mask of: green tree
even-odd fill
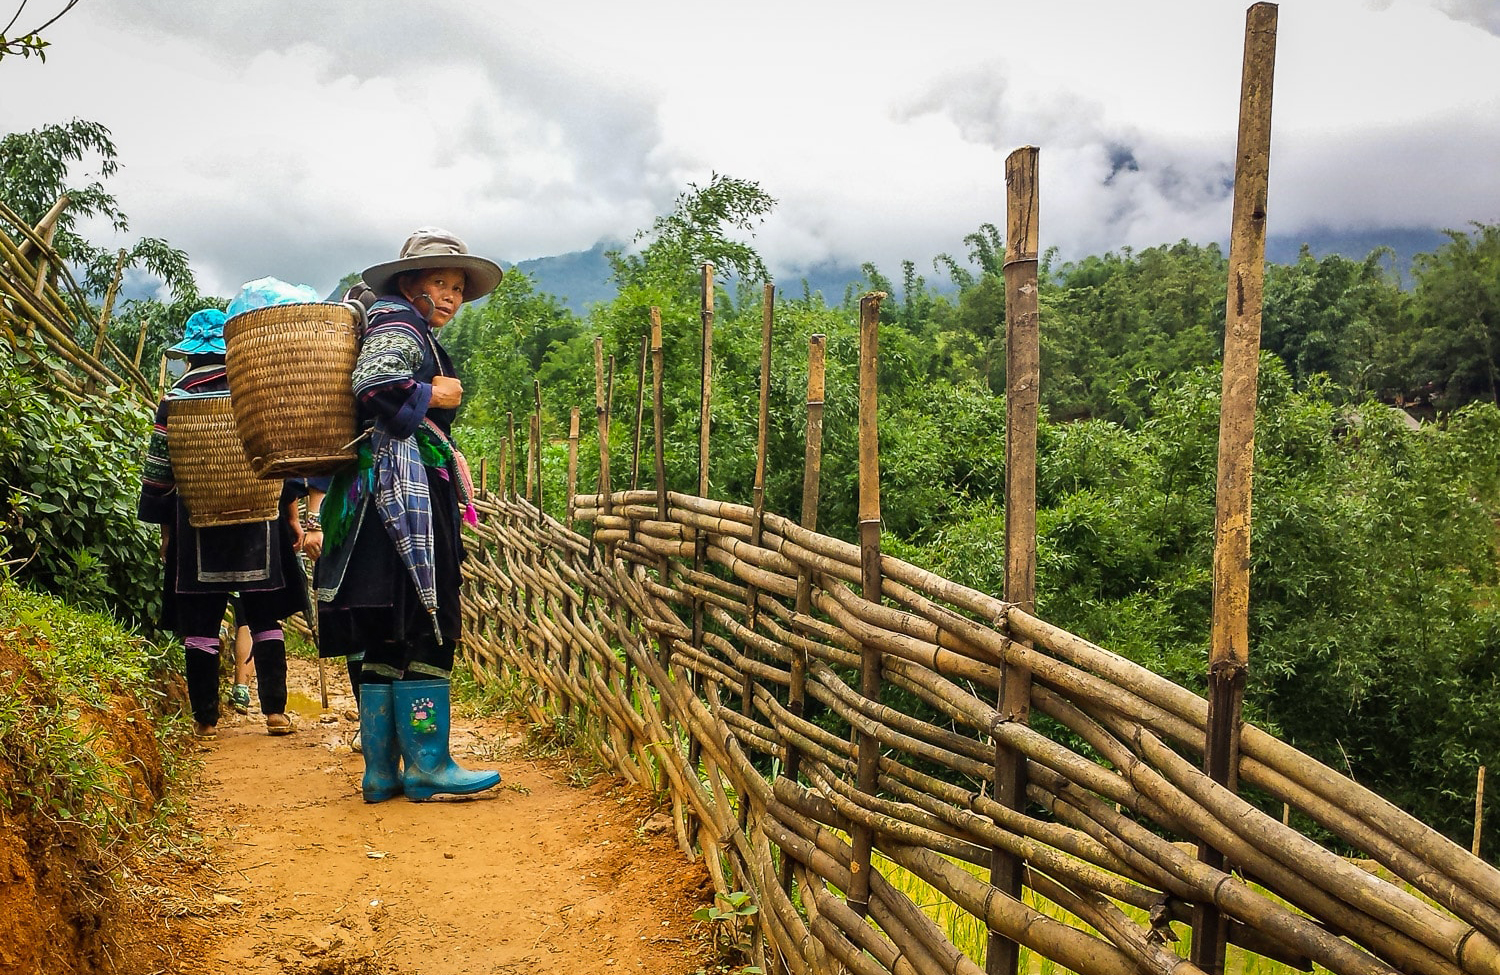
[[[1479,399],[1500,403],[1500,224],[1475,224],[1471,232],[1447,230],[1448,242],[1433,253],[1417,255],[1414,262],[1413,323],[1406,346],[1410,350],[1404,369],[1410,389],[1431,383],[1446,407],[1454,408]]]
[[[1374,251],[1362,262],[1335,255],[1316,260],[1304,244],[1294,265],[1267,265],[1262,326],[1262,347],[1279,355],[1296,382],[1305,383],[1318,374],[1327,375],[1357,399],[1393,382],[1392,358],[1395,352],[1388,340],[1404,314],[1405,300],[1397,282],[1382,265],[1390,253],[1387,248]]]
[[[756,183],[713,172],[706,187],[691,183],[677,198],[670,213],[657,217],[650,228],[636,233],[635,242],[646,242],[640,254],[613,252],[608,256],[620,287],[656,280],[691,289],[699,267],[706,262],[714,264],[718,274],[753,281],[769,278],[763,260],[751,245],[732,236],[732,230],[752,235],[777,202]]]
[[[39,222],[60,198],[66,196],[68,202],[58,216],[53,246],[60,256],[81,270],[78,281],[88,295],[102,297],[117,272],[139,267],[165,282],[175,300],[192,301],[198,293],[185,253],[156,238],[143,238],[124,250],[124,256],[84,240],[75,230],[81,218],[102,217],[116,232],[128,231],[129,221],[102,182],[118,171],[117,151],[107,128],[99,123],[75,119],[60,125],[47,125],[22,133],[10,133],[0,139],[0,199],[30,226]],[[88,160],[97,166],[95,178],[76,181],[72,170]],[[74,309],[79,318],[92,318],[86,309]]]

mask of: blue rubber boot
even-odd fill
[[[362,792],[365,801],[371,803],[384,801],[402,795],[403,788],[399,765],[401,754],[395,724],[391,684],[368,684],[363,686],[359,703],[360,719],[360,733],[365,764]]]
[[[502,776],[496,771],[470,771],[455,763],[450,756],[451,709],[450,684],[445,680],[399,681],[392,684],[397,735],[404,764],[402,783],[407,798],[414,801],[426,800],[437,794],[468,795],[499,785]],[[372,688],[367,684],[363,689],[367,695]]]

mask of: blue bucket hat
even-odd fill
[[[223,355],[226,351],[224,336],[225,313],[217,309],[201,309],[193,314],[185,322],[183,339],[166,350],[166,355],[173,358],[182,358],[193,355]]]

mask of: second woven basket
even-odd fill
[[[354,459],[357,418],[350,378],[360,345],[355,310],[344,304],[327,302],[275,305],[244,312],[229,319],[225,326],[227,377],[239,430],[248,462],[259,478],[327,475]]]

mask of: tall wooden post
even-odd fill
[[[768,444],[770,376],[772,353],[775,286],[768,281],[763,287],[763,311],[756,464],[752,492],[753,515],[751,545],[760,547],[763,530],[766,468]],[[747,625],[753,629],[756,624],[758,608],[758,588],[752,584],[747,587]]]
[[[538,501],[536,490],[535,473],[537,466],[535,462],[536,450],[536,416],[534,412],[526,417],[527,446],[525,457],[525,468],[524,481],[525,497],[535,505]]]
[[[803,497],[800,524],[810,531],[816,531],[820,488],[822,434],[825,382],[826,336],[822,334],[813,334],[809,339]],[[805,649],[796,647],[791,665],[788,710],[799,718],[805,716],[807,657]],[[812,572],[805,566],[800,566],[796,596],[796,612],[807,615],[811,610]],[[793,782],[798,781],[801,753],[797,746],[787,742],[783,774]],[[793,884],[792,860],[784,855],[781,863],[780,878],[783,889],[789,893]]]
[[[107,289],[100,315],[92,354],[96,360],[100,356],[107,333],[108,323],[110,319],[128,252],[122,247],[118,252],[116,265],[110,282]]]
[[[602,344],[602,338],[597,336],[594,340],[594,357],[596,384],[596,413],[599,455],[598,492],[600,496],[599,510],[602,515],[609,515],[611,511],[609,457],[609,425]],[[606,561],[612,564],[612,546],[606,546]]]
[[[507,411],[507,422],[508,466],[510,496],[513,501],[517,497],[516,486],[517,481],[516,462],[519,451],[516,440],[514,415],[513,411]]]
[[[535,469],[536,490],[534,496],[539,522],[544,512],[543,503],[543,471],[542,400],[539,380],[534,380],[535,411],[533,416],[532,447],[533,464]]]
[[[577,485],[578,447],[580,431],[580,411],[578,407],[572,407],[570,413],[568,444],[567,497],[566,522],[568,528],[573,528],[575,509],[575,501]]]
[[[863,598],[872,602],[881,603],[880,530],[881,523],[878,445],[878,334],[879,312],[885,293],[874,292],[866,294],[860,301],[860,347],[858,429],[859,496],[858,523]],[[847,897],[850,908],[863,917],[868,911],[873,830],[867,825],[855,825],[852,834],[851,882]],[[856,731],[858,789],[869,796],[877,790],[879,743],[873,735]],[[870,701],[879,701],[881,686],[881,650],[867,642],[861,646],[860,693]]]
[[[1248,629],[1254,426],[1260,342],[1273,81],[1278,7],[1271,3],[1255,3],[1247,12],[1230,248],[1217,481],[1213,583],[1212,645],[1209,666],[1209,708],[1204,770],[1214,781],[1236,789],[1242,707],[1249,666]],[[1209,974],[1223,972],[1226,943],[1225,919],[1213,905],[1203,904],[1195,910],[1192,961]],[[1199,860],[1220,869],[1224,856],[1206,843],[1199,843]]]
[[[668,512],[664,456],[664,419],[663,412],[664,382],[663,378],[664,364],[660,308],[653,305],[650,309],[650,340],[653,393],[653,448],[658,521],[666,522]],[[671,653],[671,639],[661,634],[658,639],[660,661],[664,672],[670,673]],[[663,553],[658,562],[658,582],[664,586],[670,585],[670,559]]]
[[[701,371],[699,445],[697,496],[706,499],[709,494],[709,476],[712,376],[712,339],[714,319],[714,264],[705,262],[701,269],[700,313],[701,321]],[[693,609],[692,643],[696,650],[702,650],[704,633],[704,608],[702,600],[695,596],[692,601]],[[701,573],[706,562],[707,536],[704,531],[694,530],[694,570]],[[689,743],[689,763],[692,768],[697,769],[702,748],[695,736]],[[695,673],[692,684],[695,695],[702,692],[702,678]]]
[[[630,486],[631,491],[639,489],[640,473],[640,458],[644,416],[645,398],[645,377],[649,348],[649,334],[642,335],[637,378],[637,397]]]
[[[477,495],[480,500],[486,500],[488,495],[487,491],[489,458],[486,456],[482,456],[479,461],[478,474],[478,486]]]
[[[1479,857],[1481,852],[1482,826],[1483,816],[1486,766],[1482,765],[1478,768],[1476,791],[1473,833],[1471,851],[1475,857]]]
[[[1006,158],[1007,228],[1004,269],[1005,284],[1007,393],[1006,404],[1005,600],[1029,612],[1034,609],[1036,562],[1036,457],[1040,370],[1038,294],[1038,148],[1027,146],[1015,150]],[[1012,810],[1024,810],[1027,780],[1025,756],[996,740],[994,799]],[[1022,667],[1007,663],[1002,667],[998,703],[999,721],[1029,723],[1031,672]],[[1020,858],[997,847],[991,853],[991,882],[993,887],[1018,900],[1022,897],[1023,864]],[[990,975],[1010,975],[1018,969],[1020,945],[1010,939],[990,931],[985,964]]]

